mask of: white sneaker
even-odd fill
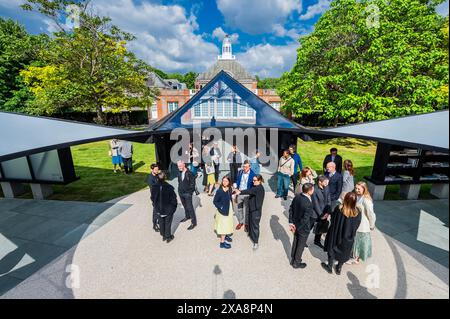
[[[253,246],[253,250],[257,250],[259,246],[257,243],[254,243]]]

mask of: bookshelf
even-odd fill
[[[378,143],[372,175],[364,177],[369,183],[371,191],[376,199],[383,199],[386,185],[400,185],[400,192],[402,196],[408,199],[417,199],[420,191],[420,185],[425,184],[433,184],[431,193],[440,198],[448,198],[449,170],[449,153],[422,149],[398,146],[384,143]]]

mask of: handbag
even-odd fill
[[[213,165],[209,164],[205,165],[206,174],[209,175],[209,174],[213,174],[215,173],[215,169]]]
[[[323,234],[327,233],[329,226],[329,222],[326,218],[325,220],[321,219],[316,224],[315,234]]]

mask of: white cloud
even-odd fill
[[[299,20],[308,20],[315,17],[315,16],[320,15],[327,11],[330,7],[331,0],[319,0],[316,4],[309,6],[304,14],[300,16]]]
[[[184,72],[188,70],[203,71],[214,62],[219,52],[218,48],[212,43],[208,42],[200,35],[194,32],[199,29],[194,13],[188,15],[182,6],[174,5],[164,5],[145,2],[136,5],[132,0],[119,0],[112,2],[108,0],[97,0],[92,3],[98,14],[111,17],[113,23],[122,29],[135,35],[136,40],[128,44],[129,49],[139,57],[155,67],[167,72]]]
[[[448,16],[449,14],[449,1],[447,0],[447,1],[441,4],[436,8],[436,12],[443,16]]]
[[[19,7],[21,5],[25,3],[25,0],[0,0],[0,7],[8,9],[15,9]]]
[[[283,25],[294,11],[301,12],[302,4],[301,0],[216,0],[218,8],[224,17],[226,24],[230,27],[238,29],[250,34],[260,34],[274,32],[273,27],[278,24]]]
[[[296,41],[285,45],[259,44],[249,48],[246,52],[237,54],[237,59],[251,74],[255,74],[261,77],[279,77],[284,72],[290,70],[295,63],[297,55],[297,49],[299,45]]]
[[[227,34],[221,27],[216,27],[218,28],[215,28],[212,34],[213,39],[214,38],[216,38],[220,41],[224,41],[223,40]],[[228,34],[229,38],[230,38],[232,43],[238,43],[239,35],[236,33],[232,33],[234,34]]]

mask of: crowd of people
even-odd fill
[[[344,263],[351,264],[367,260],[372,254],[371,232],[374,228],[376,219],[372,200],[365,182],[355,182],[355,172],[352,161],[348,160],[343,161],[336,148],[332,148],[323,161],[324,174],[319,176],[311,167],[303,167],[301,158],[293,144],[283,154],[278,163],[276,198],[288,199],[288,192],[292,184],[295,195],[289,209],[289,228],[294,234],[291,256],[291,266],[296,269],[306,268],[302,258],[310,233],[314,232],[314,243],[328,254],[328,263],[321,263],[326,272],[332,273],[333,265],[337,262],[335,272],[339,275]],[[229,172],[219,180],[221,151],[216,143],[210,147],[205,145],[200,152],[191,144],[188,151],[189,162],[178,161],[177,166],[178,193],[185,215],[181,222],[191,221],[188,230],[193,230],[197,225],[196,213],[193,203],[193,196],[198,193],[196,179],[203,175],[204,190],[211,198],[216,210],[214,220],[214,230],[219,240],[219,248],[231,249],[233,231],[243,229],[247,232],[255,251],[259,246],[260,224],[265,196],[264,181],[261,172],[260,154],[257,150],[246,160],[235,144],[227,157]],[[160,233],[164,241],[170,242],[175,238],[171,232],[171,223],[177,207],[177,195],[174,188],[166,182],[166,173],[160,171],[158,164],[153,164],[147,181],[151,189],[151,199],[153,207],[153,228]],[[235,227],[234,216],[238,220]]]

